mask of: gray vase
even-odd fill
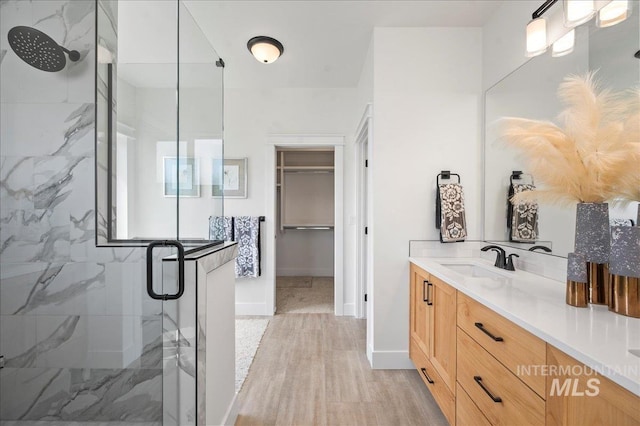
[[[608,266],[610,251],[609,216],[608,203],[579,203],[577,206],[575,236],[575,252],[584,255],[587,263],[589,294],[589,303],[609,305],[610,281]]]
[[[636,226],[632,227],[628,226],[613,226],[611,229],[611,242],[610,265],[609,269],[612,274],[630,277],[640,278],[640,227]]]
[[[603,264],[608,263],[610,251],[609,220],[609,211],[607,203],[580,203],[577,205],[575,235],[575,252],[583,254],[588,262]]]
[[[577,253],[568,253],[566,293],[566,304],[576,307],[588,307],[589,295],[587,269],[587,263],[584,255]]]

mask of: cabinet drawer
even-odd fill
[[[545,425],[545,401],[534,392],[462,330],[458,328],[457,335],[458,360],[457,371],[457,379],[459,384],[489,421],[492,425]]]
[[[456,426],[491,426],[491,424],[482,413],[464,390],[458,382],[456,393]]]
[[[546,343],[540,339],[476,301],[459,292],[457,308],[457,324],[471,337],[535,391],[539,395],[544,398],[545,394],[545,377],[541,375],[526,375],[526,371],[533,372],[537,369],[526,367],[544,365],[546,361]]]
[[[550,374],[547,378],[548,395],[546,406],[546,425],[553,426],[611,425],[622,426],[640,426],[640,398],[607,378],[597,374],[591,369],[553,346],[548,345],[548,358]]]
[[[412,337],[410,340],[410,356],[419,373],[421,378],[435,399],[450,425],[455,425],[455,396],[446,385],[444,381],[437,372]]]

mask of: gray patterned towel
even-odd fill
[[[538,223],[538,203],[526,201],[517,203],[511,202],[510,240],[516,242],[535,242],[539,236]],[[535,186],[532,184],[520,184],[514,183],[512,186],[512,194],[515,195],[522,192],[534,190]]]
[[[234,222],[232,217],[224,216],[209,216],[209,240],[213,241],[217,240],[228,241],[232,241],[233,239]]]
[[[467,237],[465,213],[463,189],[459,183],[438,184],[437,203],[440,202],[440,240],[443,242],[455,242],[464,241]]]
[[[257,277],[261,274],[260,267],[260,222],[259,217],[243,216],[238,216],[234,218],[235,230],[235,239],[238,244],[238,254],[235,267],[236,277]]]

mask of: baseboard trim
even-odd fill
[[[414,369],[415,367],[409,357],[409,351],[371,351],[371,365],[372,369]]]
[[[343,316],[354,316],[354,318],[356,314],[355,311],[355,303],[347,303],[343,304]]]
[[[225,415],[224,420],[222,424],[226,426],[229,425],[233,426],[236,422],[239,412],[239,404],[237,396],[238,396],[238,393],[235,393],[232,401]]]
[[[266,303],[235,303],[235,315],[246,315],[273,316],[274,312],[270,312],[267,308]]]

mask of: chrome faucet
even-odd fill
[[[494,245],[489,245],[484,247],[483,248],[482,246],[481,251],[485,252],[489,250],[495,251],[497,253],[496,260],[494,266],[502,269],[506,269],[506,254],[505,250],[498,246]]]

